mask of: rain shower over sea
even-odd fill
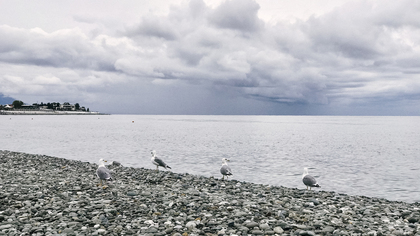
[[[79,116],[0,116],[0,150],[6,150],[53,156],[96,163],[101,158],[107,160],[120,162],[125,166],[155,168],[150,159],[152,150],[156,150],[158,156],[172,167],[171,171],[206,176],[222,177],[219,171],[222,158],[228,158],[233,175],[228,179],[295,188],[305,188],[301,179],[304,167],[309,167],[309,173],[315,177],[323,190],[352,195],[361,195],[408,202],[420,202],[420,117],[381,117],[343,116],[170,116],[139,115]]]

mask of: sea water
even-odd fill
[[[304,167],[309,167],[309,174],[313,175],[321,186],[321,190],[354,195],[361,195],[410,202],[420,202],[420,117],[381,117],[343,116],[186,116],[122,115],[50,116],[46,115],[30,116],[2,115],[0,119],[0,150],[6,150],[47,155],[96,163],[101,158],[107,160],[120,162],[125,166],[151,168],[156,168],[150,161],[152,149],[173,169],[169,171],[220,178],[221,158],[228,158],[234,175],[228,179],[296,188],[305,188],[301,179]]]

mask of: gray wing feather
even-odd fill
[[[103,180],[111,180],[112,178],[111,172],[106,168],[104,167],[99,167],[96,172],[98,177]]]
[[[232,175],[232,172],[230,167],[225,165],[223,165],[220,170],[221,174],[224,175]]]
[[[171,169],[167,164],[163,162],[164,161],[159,158],[155,157],[154,160],[155,165],[161,166],[165,168],[169,168]]]
[[[314,177],[310,175],[306,175],[302,180],[305,185],[311,187],[315,187],[317,186],[317,182],[315,178]]]

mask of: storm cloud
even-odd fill
[[[256,0],[227,0],[212,8],[201,0],[192,0],[182,4],[171,5],[168,14],[156,14],[149,12],[138,17],[137,21],[123,25],[116,23],[106,29],[106,24],[74,15],[76,20],[92,26],[90,32],[77,27],[46,32],[41,28],[21,28],[6,24],[0,25],[0,93],[29,103],[39,101],[73,101],[111,113],[164,114],[296,114],[367,115],[420,115],[420,3],[415,0],[391,1],[352,1],[323,14],[293,21],[266,22],[259,17],[260,4]]]

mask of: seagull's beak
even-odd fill
[[[104,162],[107,162],[107,160],[104,160]]]

